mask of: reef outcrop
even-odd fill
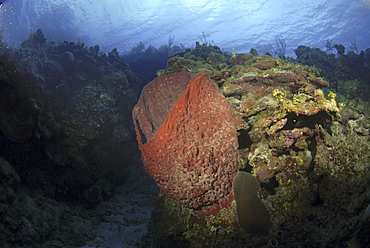
[[[134,155],[138,152],[130,113],[138,98],[140,82],[114,50],[107,55],[99,51],[99,46],[87,47],[81,42],[64,42],[58,45],[45,39],[42,30],[37,30],[17,48],[8,45],[0,40],[0,192],[0,210],[1,214],[0,227],[0,242],[3,247],[26,247],[53,246],[44,243],[51,239],[63,240],[60,246],[82,246],[85,241],[85,234],[94,229],[91,225],[87,228],[76,227],[67,220],[73,211],[77,216],[76,206],[90,208],[112,196],[114,185],[122,184],[128,177]],[[70,209],[62,207],[62,202],[78,202]],[[68,229],[68,234],[63,231]]]
[[[153,140],[142,145],[143,160],[152,175],[168,197],[173,197],[176,201],[165,197],[159,201],[160,205],[153,218],[150,234],[153,240],[157,239],[158,247],[170,241],[194,247],[202,246],[209,247],[261,247],[270,241],[270,245],[297,246],[344,245],[343,240],[350,240],[357,229],[358,218],[367,207],[369,174],[369,104],[359,99],[358,90],[360,85],[356,80],[352,84],[336,82],[330,83],[320,76],[317,69],[285,60],[265,55],[259,56],[254,48],[249,54],[226,54],[205,45],[197,45],[195,49],[169,60],[167,69],[159,71],[159,75],[172,75],[176,73],[207,73],[223,96],[222,104],[226,100],[234,113],[238,115],[238,123],[227,137],[237,134],[237,145],[213,154],[212,160],[223,159],[226,150],[232,152],[237,151],[237,168],[239,175],[235,180],[235,199],[230,208],[224,208],[206,215],[202,222],[191,217],[194,211],[199,214],[199,203],[187,196],[199,194],[206,197],[207,192],[190,190],[196,189],[203,174],[197,179],[192,172],[187,171],[185,166],[171,166],[179,161],[186,165],[190,154],[193,161],[200,159],[196,164],[202,167],[204,152],[209,153],[206,147],[202,147],[202,138],[192,126],[180,125],[192,108],[186,108],[182,116],[174,106],[166,120],[154,136]],[[214,131],[215,123],[230,115],[222,114],[207,124],[203,132]],[[178,194],[180,189],[170,181],[173,174],[180,185],[187,183],[188,194]],[[230,143],[224,136],[212,136],[213,141],[204,144]],[[256,215],[252,215],[245,203],[251,201],[255,202]],[[269,236],[260,239],[252,233],[258,229],[262,233],[272,232]],[[211,185],[217,185],[216,181],[225,178],[212,175]],[[323,228],[309,225],[307,220],[316,220]],[[231,181],[224,179],[222,188],[231,187]],[[192,117],[188,122],[202,123],[198,117]],[[360,230],[355,240],[364,240]],[[273,235],[281,230],[288,235]],[[328,235],[322,235],[323,229],[330,230]],[[246,197],[242,192],[249,192],[252,198]],[[327,218],[334,215],[339,217],[334,220]],[[215,104],[213,100],[208,98],[209,104]],[[261,223],[258,228],[252,223]],[[335,89],[345,88],[342,92]],[[272,223],[268,223],[270,214]],[[347,228],[350,224],[352,232]],[[137,131],[139,139],[141,134]]]

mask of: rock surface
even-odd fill
[[[117,188],[115,196],[108,201],[99,204],[95,210],[96,214],[101,214],[101,221],[95,228],[96,236],[93,240],[88,242],[80,248],[97,247],[124,247],[131,248],[142,247],[141,244],[143,235],[147,233],[147,228],[154,206],[154,202],[158,195],[159,191],[153,179],[146,175],[146,173],[142,167],[136,167],[133,172],[133,176],[123,185]]]
[[[186,200],[174,202],[171,198],[165,198],[154,211],[148,236],[159,248],[169,242],[178,246],[189,247],[260,247],[269,243],[288,247],[313,246],[345,246],[349,241],[363,245],[368,239],[362,234],[366,224],[359,223],[369,200],[368,188],[369,184],[369,118],[368,103],[359,100],[349,100],[342,96],[340,91],[326,89],[329,85],[318,73],[317,69],[264,55],[260,56],[252,48],[250,54],[235,54],[229,55],[215,51],[213,46],[197,44],[195,49],[170,59],[167,69],[160,71],[160,75],[178,72],[207,72],[216,83],[234,111],[239,114],[242,121],[233,131],[238,133],[237,159],[239,171],[249,172],[260,181],[261,189],[258,193],[271,215],[272,225],[271,234],[265,237],[251,234],[249,227],[248,233],[238,227],[238,221],[235,217],[241,210],[236,198],[236,207],[224,208],[215,215],[210,215],[200,220],[192,215],[194,209],[185,204]],[[158,136],[166,121],[153,138],[157,139],[159,155],[154,152],[152,157],[156,162],[168,149],[174,152],[167,154],[170,158],[194,147],[198,147],[196,143],[187,143],[172,150],[172,145],[165,146],[168,140],[183,141],[182,136],[171,136],[183,127],[167,128]],[[168,163],[162,163],[168,166],[163,182],[167,182],[166,176],[174,174]],[[195,188],[198,184],[188,174],[182,173]],[[152,167],[153,174],[161,172],[161,165]],[[186,137],[190,137],[197,132],[190,128]],[[142,146],[143,155],[145,160],[145,145],[150,145],[150,141]],[[369,69],[366,68],[361,75],[365,75]],[[175,185],[167,184],[167,186],[177,189]],[[278,235],[280,229],[286,235]],[[211,130],[216,121],[208,126]],[[167,118],[174,122],[178,119]],[[245,227],[245,223],[239,223]]]

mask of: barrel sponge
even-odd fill
[[[268,235],[272,225],[270,217],[270,214],[258,195],[260,187],[259,183],[256,178],[249,173],[241,171],[239,171],[233,181],[233,190],[236,203],[237,213],[239,223],[241,227],[245,230],[250,233]]]

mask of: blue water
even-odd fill
[[[16,46],[27,37],[29,33],[41,28],[47,38],[57,42],[65,40],[75,41],[79,39],[87,45],[99,44],[103,51],[109,51],[116,47],[119,52],[126,52],[141,41],[147,46],[151,44],[157,47],[168,42],[169,37],[174,37],[174,43],[193,47],[194,42],[202,38],[226,51],[247,52],[252,46],[262,53],[269,51],[272,55],[276,55],[277,46],[275,37],[283,39],[286,44],[286,54],[294,56],[293,49],[300,45],[305,45],[324,49],[327,40],[331,39],[334,43],[343,44],[346,48],[346,52],[354,48],[352,43],[356,42],[358,51],[365,49],[370,46],[370,0],[303,0],[299,1],[283,0],[251,0],[247,1],[233,0],[104,0],[97,1],[88,0],[5,0],[0,8],[0,27],[3,31],[4,40],[10,45]]]

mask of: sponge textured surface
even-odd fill
[[[160,110],[165,105],[160,105],[157,101],[168,100],[171,92],[163,89],[180,85],[179,90],[183,85],[182,80],[188,82],[190,77],[179,74],[171,74],[159,79],[167,79],[163,82],[155,80],[155,85],[150,88],[141,99],[145,100],[145,105],[138,103],[133,110],[133,116],[138,144],[141,151],[143,163],[148,172],[155,180],[161,191],[181,204],[193,210],[201,218],[212,214],[216,214],[223,208],[229,208],[233,199],[232,190],[232,182],[237,172],[238,146],[236,127],[240,122],[240,118],[234,115],[232,109],[224,96],[219,93],[219,88],[207,75],[202,73],[194,76],[177,99],[173,104],[168,104],[169,111]],[[153,117],[158,109],[163,114],[164,118]],[[162,92],[166,96],[162,97],[158,92]]]

